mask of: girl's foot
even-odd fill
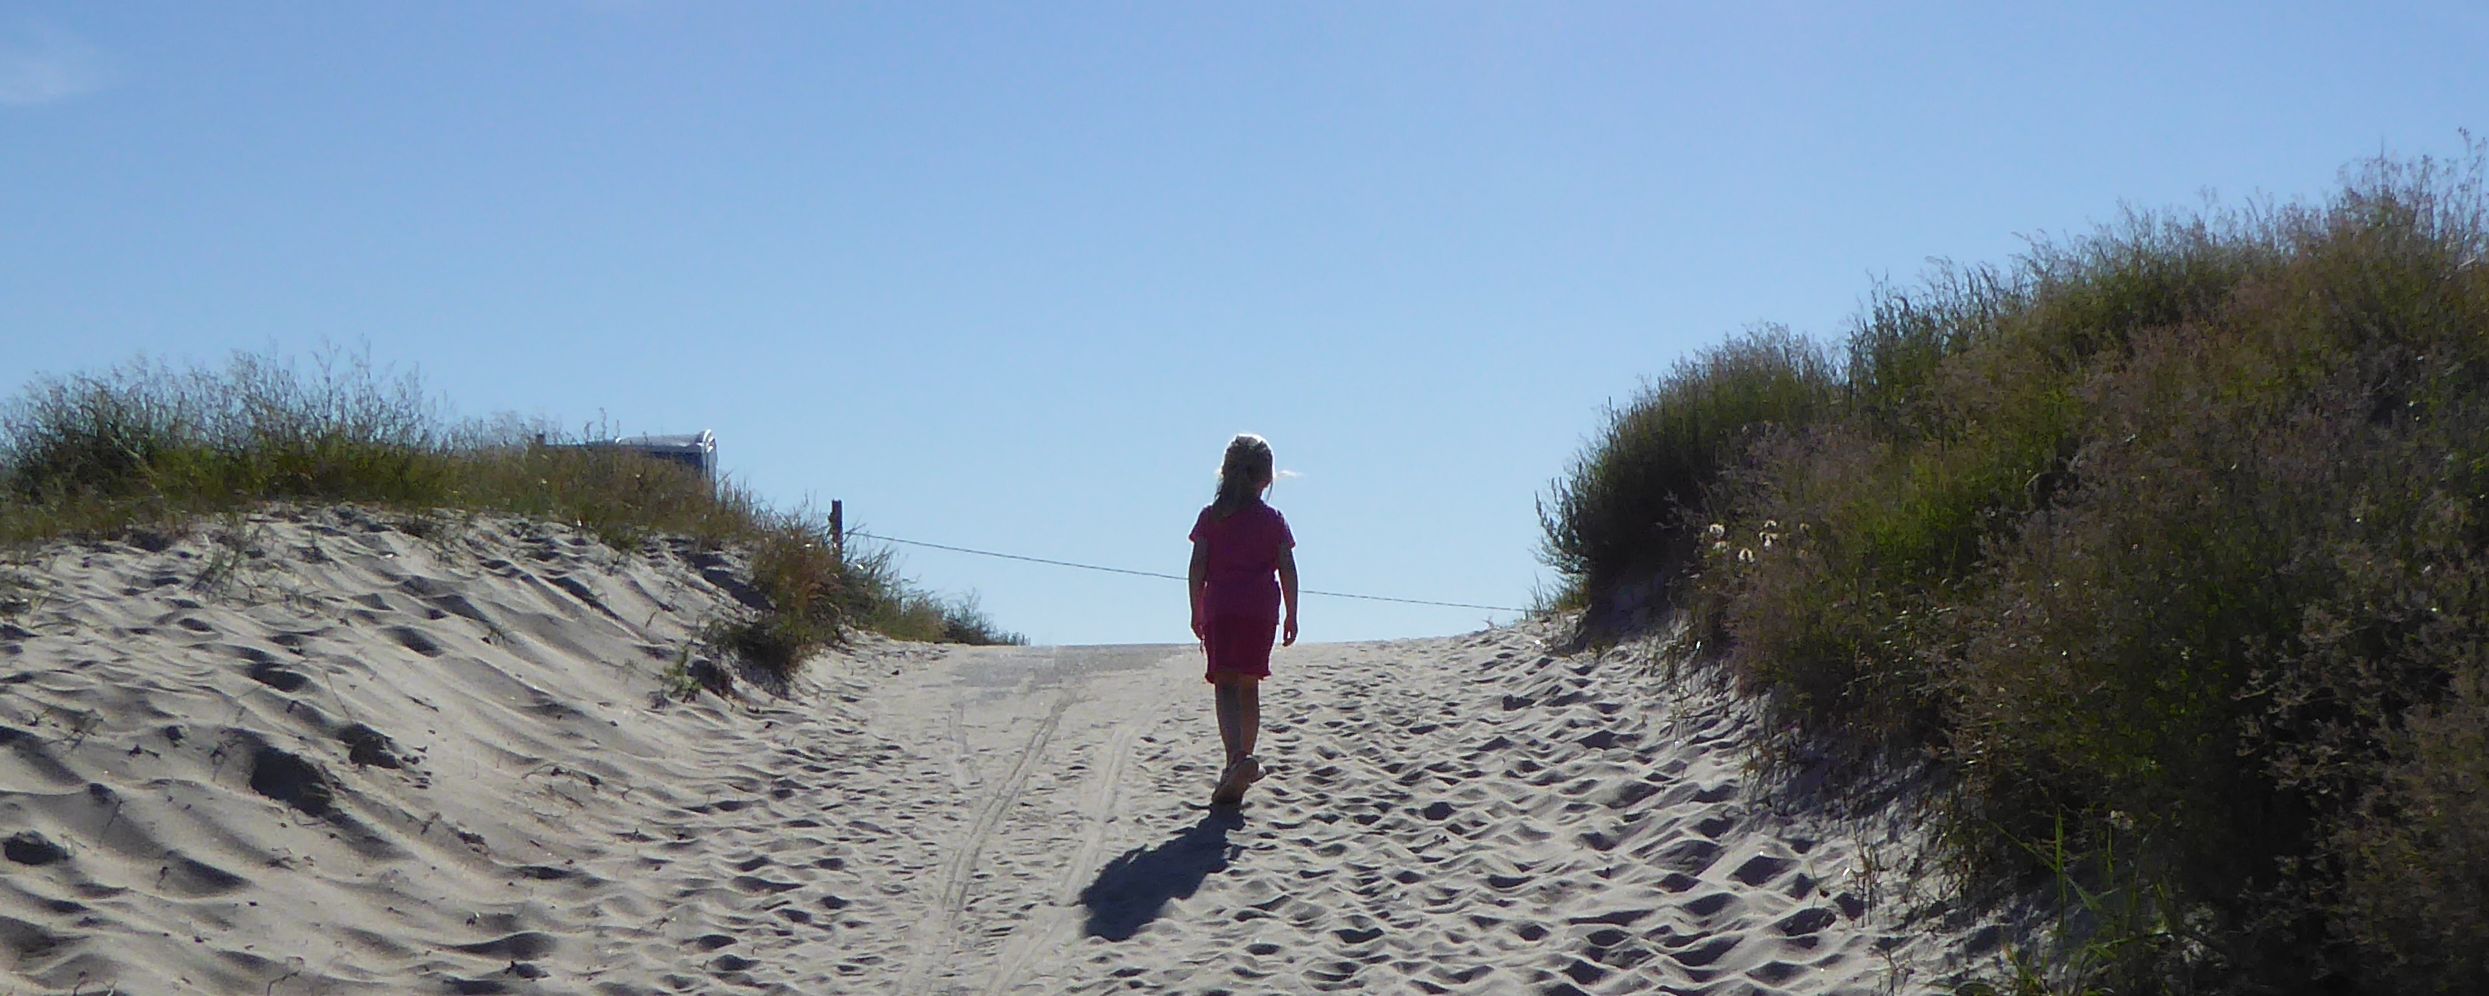
[[[1256,757],[1249,755],[1231,764],[1224,770],[1212,797],[1212,803],[1218,805],[1232,805],[1240,802],[1247,786],[1263,777],[1265,773]]]

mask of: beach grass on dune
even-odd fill
[[[1621,584],[1659,578],[1735,673],[1798,732],[1786,745],[1843,746],[1853,757],[1935,757],[1950,780],[1939,823],[1945,856],[1975,894],[2056,884],[2072,905],[2056,963],[2020,974],[2030,991],[2327,992],[2489,991],[2489,749],[2489,399],[2489,159],[2476,141],[2463,159],[2366,163],[2326,202],[2142,215],[2078,238],[2039,242],[2007,265],[1945,268],[1917,286],[1880,288],[1838,349],[1772,331],[1746,334],[1680,365],[1612,418],[1543,501],[1547,552],[1576,602],[1595,604]]]
[[[177,367],[141,359],[110,370],[38,378],[0,412],[0,547],[22,547],[52,539],[183,533],[209,517],[273,503],[350,503],[423,512],[503,513],[575,524],[622,550],[664,535],[742,551],[765,607],[719,623],[713,636],[751,662],[784,676],[853,626],[907,639],[984,643],[1025,642],[979,613],[972,597],[942,597],[909,584],[886,552],[834,553],[826,521],[808,509],[774,510],[732,480],[714,484],[695,471],[621,449],[543,445],[574,437],[513,418],[453,422],[414,377],[379,371],[364,357],[328,351],[306,362],[242,352],[222,366]]]

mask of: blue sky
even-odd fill
[[[2459,129],[2489,127],[2489,7],[2468,3],[2273,4],[778,4],[542,0],[518,4],[0,4],[0,380],[91,370],[139,356],[215,362],[238,348],[303,355],[330,340],[413,370],[459,414],[510,412],[652,432],[717,430],[727,471],[781,505],[844,499],[852,519],[893,536],[1180,574],[1187,530],[1230,433],[1264,432],[1294,478],[1273,496],[1294,524],[1309,588],[1519,606],[1543,583],[1532,502],[1618,400],[1679,357],[1755,321],[1838,337],[1876,279],[1912,280],[1934,259],[2003,261],[2036,234],[2079,232],[2135,207],[2322,195],[2361,157],[2459,152]],[[908,570],[935,589],[978,591],[992,617],[1045,643],[1185,640],[1180,584],[911,549]],[[1505,614],[1307,598],[1308,640],[1462,632]]]

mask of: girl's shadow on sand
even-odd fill
[[[1228,833],[1243,826],[1242,814],[1233,807],[1213,807],[1194,824],[1154,847],[1132,849],[1107,863],[1079,898],[1088,911],[1086,933],[1118,942],[1130,938],[1162,912],[1169,900],[1191,896],[1210,875],[1226,868],[1239,845],[1229,844]]]

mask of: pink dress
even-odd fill
[[[1281,609],[1281,591],[1277,576],[1278,558],[1295,544],[1283,515],[1258,499],[1221,519],[1213,506],[1202,509],[1189,538],[1207,548],[1206,582],[1199,611],[1204,623],[1208,663],[1205,678],[1223,672],[1266,677]]]

